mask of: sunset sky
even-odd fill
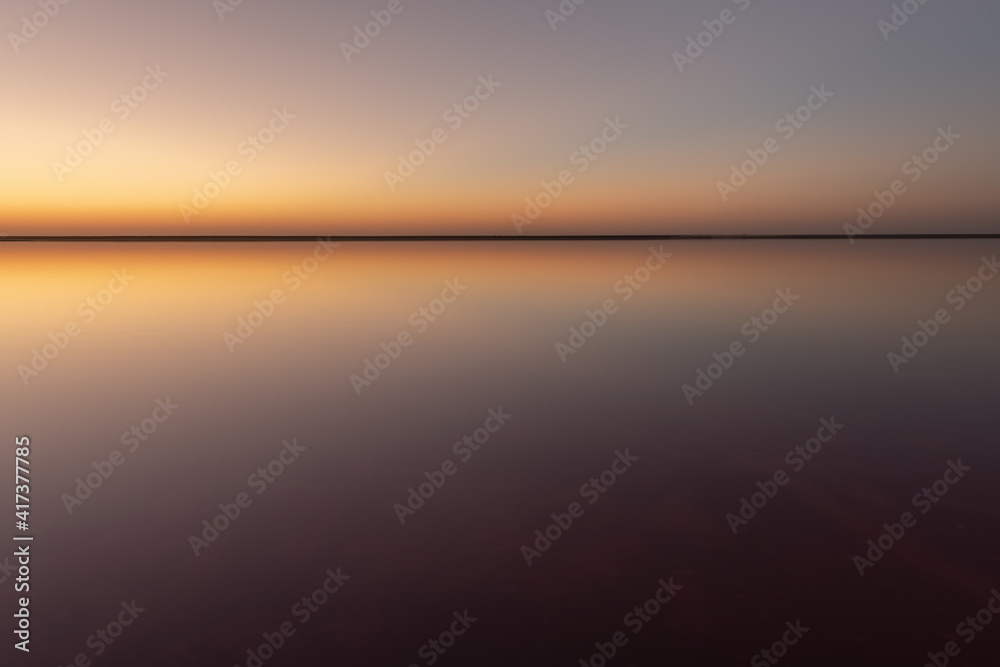
[[[428,233],[838,233],[899,179],[898,194],[871,231],[998,232],[999,116],[1000,6],[993,0],[896,4],[885,0],[679,0],[588,0],[564,18],[558,0],[489,2],[482,0],[281,0],[154,2],[150,0],[6,0],[0,9],[5,44],[0,49],[0,233],[9,235],[114,233],[163,234],[272,233],[335,234]],[[741,186],[723,192],[750,152],[767,160]],[[809,101],[815,106],[804,122],[780,121]],[[399,161],[425,146],[412,175]],[[358,38],[366,23],[384,22],[374,38]],[[923,168],[910,160],[926,151],[938,161]],[[527,201],[540,197],[548,206],[533,213]],[[591,143],[604,153],[580,151]],[[832,93],[821,102],[812,90]]]

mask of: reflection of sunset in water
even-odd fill
[[[310,664],[319,656],[337,655],[349,664],[403,664],[458,609],[478,618],[453,657],[463,664],[511,664],[525,648],[566,661],[614,629],[629,606],[653,595],[660,579],[683,587],[633,641],[631,660],[666,654],[721,662],[754,651],[772,623],[793,615],[846,637],[860,624],[879,622],[893,641],[908,643],[973,607],[993,583],[989,552],[996,472],[984,435],[993,428],[986,406],[995,399],[997,288],[985,287],[896,375],[886,357],[993,254],[991,242],[776,242],[572,243],[317,243],[4,245],[0,277],[6,376],[1,389],[7,427],[32,435],[38,551],[39,652],[54,662],[76,655],[94,626],[125,599],[149,610],[109,652],[110,664],[166,664],[195,650],[221,664],[238,663],[255,640],[291,618],[297,629],[273,664]],[[850,560],[958,457],[973,470],[862,580]],[[781,470],[791,479],[734,534],[727,517]],[[291,611],[300,598],[339,573],[350,577],[305,626]],[[736,341],[746,347],[694,402],[682,390]],[[843,427],[803,469],[786,464],[786,454],[813,438],[823,420]],[[741,328],[789,291],[800,298],[751,338]],[[571,526],[537,538],[577,502]],[[926,595],[933,594],[937,611],[928,620]],[[830,648],[802,643],[800,655]],[[151,659],[146,645],[170,647]],[[540,555],[525,564],[524,545]]]

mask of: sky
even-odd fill
[[[583,1],[388,0],[325,2],[313,0],[193,0],[169,3],[137,0],[6,0],[0,9],[0,146],[0,234],[393,234],[746,233],[946,232],[1000,232],[996,156],[1000,155],[999,6],[995,1],[781,0],[589,0]]]

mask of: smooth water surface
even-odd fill
[[[598,665],[620,631],[610,665],[745,665],[785,635],[787,622],[809,628],[781,661],[790,665],[920,665],[955,640],[966,665],[985,664],[1000,644],[1000,628],[986,626],[969,644],[956,626],[985,606],[1000,579],[998,413],[1000,278],[978,284],[1000,247],[996,241],[836,241],[343,244],[8,244],[0,247],[1,425],[11,460],[15,435],[30,435],[32,446],[32,664],[68,665],[82,653],[96,665],[253,665],[265,633],[294,629],[265,665]],[[855,560],[907,511],[916,522],[870,567]],[[109,644],[97,637],[133,599],[144,611]],[[921,329],[935,330],[904,364],[901,338]],[[14,575],[4,569],[0,609],[12,611]],[[303,604],[340,567],[341,589]],[[249,502],[234,521],[217,516],[244,492]],[[672,579],[674,598],[636,612]],[[14,495],[7,474],[0,491]]]

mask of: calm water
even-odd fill
[[[766,664],[765,648],[790,665],[921,665],[954,640],[963,665],[991,665],[1000,645],[1000,622],[969,635],[959,624],[985,607],[1000,579],[1000,456],[997,452],[1000,280],[968,283],[1000,249],[997,242],[869,241],[852,246],[846,241],[797,242],[624,243],[252,245],[5,245],[0,248],[3,360],[0,424],[12,460],[14,435],[31,436],[32,665],[69,665],[82,653],[96,665],[255,665],[266,632],[280,648],[262,651],[265,665],[602,665],[601,646],[612,666]],[[858,561],[906,511],[913,519],[877,562]],[[12,621],[14,575],[0,569],[3,617]],[[903,355],[903,342],[937,314],[936,333]],[[9,499],[14,486],[5,474],[0,490]]]

